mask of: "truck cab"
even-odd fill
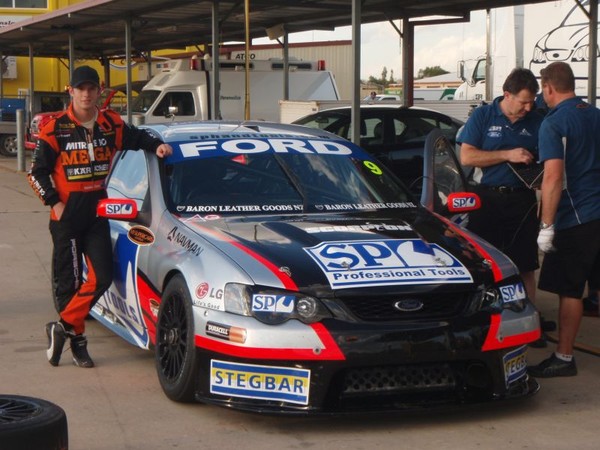
[[[210,94],[213,82],[212,77],[212,60],[192,59],[173,60],[163,64],[164,68],[149,81],[134,101],[132,107],[132,114],[142,118],[143,123],[159,123],[167,120],[178,121],[217,119],[230,120],[243,120],[245,109],[245,62],[241,60],[219,60],[219,75],[220,80],[219,95],[221,117],[213,118],[210,111]],[[279,121],[279,100],[283,98],[283,87],[284,83],[283,62],[277,58],[272,60],[251,60],[249,78],[250,94],[250,113],[252,119],[260,120]],[[321,69],[322,64],[308,61],[292,60],[289,64],[289,99],[302,100],[339,100],[339,95],[332,73]]]
[[[457,74],[459,78],[463,80],[463,83],[458,87],[454,93],[454,100],[473,100],[480,101],[484,100],[486,86],[485,82],[486,74],[486,60],[485,55],[476,59],[473,66],[473,60],[469,61],[462,60],[458,62],[458,67]]]

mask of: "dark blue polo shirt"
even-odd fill
[[[540,160],[559,159],[564,160],[565,174],[563,189],[555,221],[555,229],[563,229],[600,219],[600,110],[584,102],[579,98],[575,97],[561,102],[548,113],[540,129],[539,138]]]
[[[513,123],[502,113],[499,103],[503,98],[502,96],[495,99],[492,104],[484,105],[475,109],[465,125],[460,135],[460,142],[468,144],[485,151],[504,150],[522,147],[530,151],[537,157],[538,131],[543,118],[538,112],[532,111],[524,117]],[[482,174],[481,184],[491,186],[506,186],[523,187],[523,183],[519,180],[506,163],[481,168]]]

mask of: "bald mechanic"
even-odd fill
[[[539,137],[540,160],[544,162],[544,172],[542,184],[541,224],[537,241],[540,248],[545,254],[539,280],[539,288],[557,294],[559,298],[559,337],[555,352],[535,366],[530,366],[527,371],[534,376],[546,378],[577,375],[577,368],[573,354],[574,346],[583,313],[582,299],[587,280],[591,286],[600,286],[600,110],[577,97],[575,93],[575,79],[571,66],[562,62],[555,62],[540,71],[544,99],[550,110],[542,124]]]
[[[96,207],[100,199],[106,198],[105,183],[113,157],[117,151],[124,149],[142,149],[156,153],[161,158],[172,154],[172,148],[144,131],[126,125],[115,111],[102,111],[96,106],[101,91],[98,73],[88,65],[73,70],[69,91],[71,102],[69,108],[52,120],[41,130],[28,176],[30,184],[43,203],[51,208],[49,227],[53,242],[53,282],[55,304],[60,320],[46,324],[48,340],[47,356],[51,365],[58,366],[66,340],[69,339],[74,365],[86,368],[94,367],[94,363],[87,350],[87,340],[85,336],[85,319],[91,308],[111,284],[113,273],[112,250],[108,220],[96,216]],[[88,267],[86,281],[82,280],[82,256]]]

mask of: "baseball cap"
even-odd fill
[[[81,66],[76,68],[73,72],[70,84],[73,88],[77,88],[84,83],[91,83],[100,86],[99,76],[96,70],[89,66]]]

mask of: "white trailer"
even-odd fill
[[[486,84],[491,81],[492,89],[492,98],[502,94],[502,85],[506,77],[514,67],[527,67],[539,78],[540,70],[555,61],[563,61],[570,64],[576,77],[576,93],[583,97],[587,97],[589,46],[589,19],[582,7],[589,7],[589,1],[555,0],[555,1],[494,9],[490,13],[491,30],[489,34],[490,72],[491,80],[486,80],[486,54],[472,61],[459,61],[458,74],[464,81],[454,93],[454,100],[486,100]]]

